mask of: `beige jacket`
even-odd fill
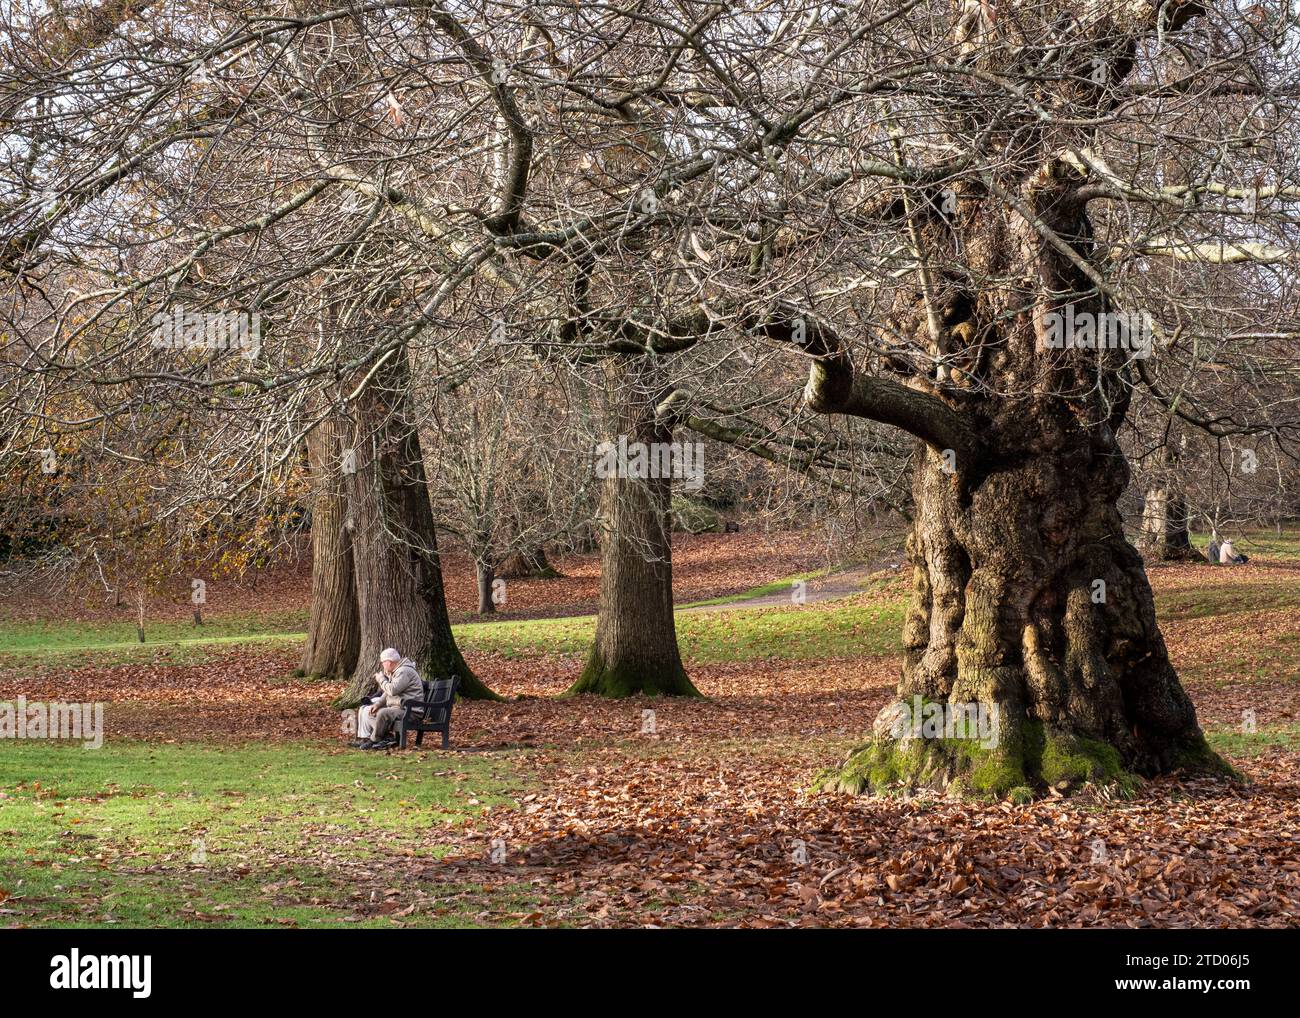
[[[390,676],[380,672],[376,677],[383,696],[374,706],[380,707],[399,707],[405,699],[423,699],[424,693],[422,681],[413,661],[407,657],[401,661]]]

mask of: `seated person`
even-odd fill
[[[363,703],[358,709],[356,747],[369,750],[387,748],[396,744],[396,739],[392,738],[392,729],[403,713],[403,700],[421,700],[424,696],[424,687],[414,662],[401,656],[394,648],[387,648],[380,655],[381,670],[375,677],[380,689],[371,702]]]
[[[1213,533],[1207,546],[1206,555],[1207,561],[1212,564],[1219,564],[1221,547],[1217,533]]]
[[[1220,556],[1219,560],[1221,564],[1242,564],[1248,561],[1248,557],[1244,555],[1237,555],[1233,547],[1233,543],[1231,539],[1226,539],[1220,547]]]

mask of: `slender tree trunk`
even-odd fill
[[[1148,488],[1145,499],[1138,547],[1145,556],[1158,560],[1185,560],[1197,557],[1190,543],[1186,500],[1171,483],[1163,486]]]
[[[370,686],[381,649],[392,647],[414,660],[425,678],[461,676],[460,694],[468,698],[498,698],[469,670],[454,640],[447,611],[434,524],[418,434],[401,414],[405,364],[400,359],[364,397],[359,417],[363,425],[355,447],[356,469],[349,486],[356,582],[361,636],[359,658],[350,685],[338,702],[340,706],[355,705]]]
[[[307,454],[314,495],[312,513],[312,583],[310,623],[300,668],[304,675],[340,679],[350,676],[356,667],[360,641],[357,599],[354,579],[351,535],[346,526],[347,505],[341,461],[341,429],[336,418],[330,415],[307,435]]]
[[[617,469],[603,480],[601,495],[602,531],[601,584],[595,641],[582,674],[568,692],[621,697],[633,694],[699,696],[686,674],[677,645],[672,598],[670,504],[671,478],[631,477]],[[649,365],[611,360],[606,363],[607,392],[616,407],[615,428],[609,440],[616,445],[623,434],[630,443],[671,443],[672,429],[655,418],[656,390]]]
[[[495,613],[496,607],[493,597],[494,570],[490,563],[476,562],[476,573],[478,597],[478,611],[480,615]]]

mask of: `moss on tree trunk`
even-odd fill
[[[904,630],[904,666],[896,701],[878,715],[870,742],[856,749],[842,767],[821,777],[821,787],[857,793],[922,787],[1002,795],[1018,790],[1097,783],[1132,787],[1134,775],[1157,775],[1181,769],[1230,773],[1205,743],[1193,708],[1168,659],[1141,559],[1124,537],[1116,502],[1129,477],[1123,456],[1112,437],[1076,431],[1055,415],[1038,419],[1047,432],[1062,426],[1051,454],[955,463],[922,446],[914,486],[916,513],[908,547],[914,586]],[[965,738],[920,737],[896,724],[900,712],[914,714],[916,702],[981,706],[998,716],[996,745]]]

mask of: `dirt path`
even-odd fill
[[[871,563],[854,566],[805,581],[802,592],[805,604],[836,600],[860,593],[867,580],[874,575],[885,570],[898,570],[901,566],[902,553],[898,552]],[[715,605],[702,605],[678,609],[691,612],[706,610],[710,611],[787,606],[795,602],[796,586],[792,583],[787,589],[769,594]]]

